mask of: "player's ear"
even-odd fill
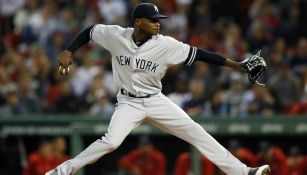
[[[141,21],[141,19],[135,19],[134,24],[134,25],[138,25],[136,26],[140,25]]]

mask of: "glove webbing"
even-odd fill
[[[249,60],[248,59],[246,64],[247,70],[253,69],[252,68],[259,64],[259,62],[262,62],[259,60],[263,60],[262,56],[261,58],[260,56],[261,50],[259,50],[257,54],[252,56]],[[252,83],[255,83],[262,86],[265,86],[265,84],[260,83],[256,80],[254,80],[251,78],[248,79],[252,80]],[[263,71],[261,70],[260,72],[259,70],[255,77],[259,77],[259,73],[260,75]],[[264,66],[261,67],[261,69],[264,69],[266,64],[265,63],[264,61]],[[249,76],[250,78],[250,75]]]

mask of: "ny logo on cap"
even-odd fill
[[[156,5],[154,5],[154,7],[155,11],[159,13],[158,9]]]

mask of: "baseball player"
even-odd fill
[[[262,175],[267,174],[271,168],[267,165],[255,168],[251,168],[242,163],[221,145],[198,124],[193,121],[185,112],[161,93],[162,86],[161,81],[166,72],[168,67],[178,64],[182,64],[189,66],[198,61],[229,67],[238,70],[245,70],[251,82],[255,83],[266,67],[262,57],[258,54],[242,62],[236,62],[214,53],[206,51],[200,49],[178,41],[173,38],[159,34],[160,28],[159,20],[167,17],[160,14],[156,5],[149,3],[141,3],[134,8],[132,16],[133,16],[134,28],[125,28],[115,25],[108,25],[98,24],[87,28],[78,35],[67,48],[60,54],[59,63],[59,72],[63,75],[69,74],[69,67],[72,63],[72,57],[74,52],[79,48],[91,40],[109,51],[112,56],[113,79],[119,90],[117,97],[118,103],[109,125],[107,133],[99,139],[94,142],[78,155],[74,158],[67,161],[58,166],[53,170],[46,173],[46,175],[70,175],[74,174],[81,168],[89,164],[93,163],[106,154],[116,149],[130,132],[144,121],[153,125],[164,131],[169,133],[188,142],[194,146],[206,157],[228,175]]]

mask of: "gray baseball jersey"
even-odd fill
[[[165,74],[168,67],[175,64],[184,63],[191,65],[195,59],[196,49],[195,47],[191,47],[170,37],[159,34],[152,36],[152,38],[139,47],[135,43],[132,38],[133,28],[125,28],[115,25],[105,25],[99,24],[94,26],[90,35],[91,39],[109,51],[112,56],[112,65],[114,82],[117,87],[125,89],[129,92],[138,96],[142,96],[150,94],[155,94],[160,92],[162,88],[161,80]]]
[[[65,162],[60,165],[53,171],[46,173],[46,175],[53,175],[52,172],[57,172],[56,175],[69,175],[74,174],[81,168],[97,160],[101,157],[117,148],[131,131],[138,126],[144,121],[153,125],[188,142],[199,150],[204,155],[228,175],[248,175],[248,167],[232,155],[212,137],[198,124],[191,119],[183,110],[176,105],[160,92],[162,87],[161,83],[161,79],[170,65],[182,63],[187,65],[191,65],[195,58],[196,48],[178,41],[170,37],[164,36],[159,34],[154,36],[139,47],[132,40],[133,28],[124,28],[113,25],[108,26],[99,24],[93,27],[90,34],[91,39],[109,51],[112,56],[112,63],[114,80],[117,86],[124,89],[134,95],[147,97],[136,98],[119,93],[117,97],[118,101],[118,105],[112,116],[107,133],[90,145],[76,157]],[[153,95],[145,96],[152,93]]]

